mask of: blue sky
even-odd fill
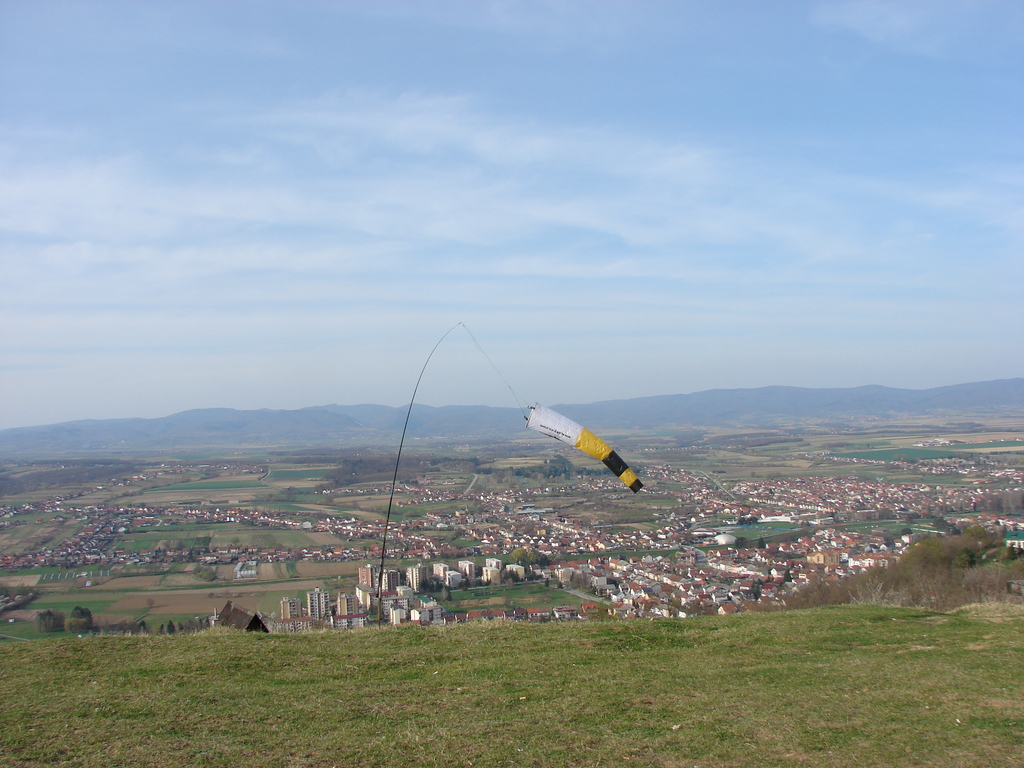
[[[0,428],[87,418],[154,417],[198,407],[293,408],[331,403],[406,404],[427,353],[447,329],[464,322],[522,401],[555,404],[779,384],[820,387],[872,384],[919,388],[1024,375],[1022,293],[1024,274],[1024,5],[1014,0],[787,2],[0,2],[0,403]],[[438,348],[419,390],[422,403],[515,405],[515,400],[467,334],[457,330]]]

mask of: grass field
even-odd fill
[[[272,468],[268,481],[276,483],[280,481],[289,480],[323,480],[326,474],[332,470],[332,466],[322,468],[284,469]]]
[[[849,451],[835,454],[841,458],[861,459],[888,462],[898,460],[953,458],[959,455],[956,449],[924,448],[887,448],[856,451]]]
[[[405,628],[293,635],[252,635],[222,629],[193,636],[77,639],[8,643],[0,649],[0,672],[5,682],[5,705],[0,711],[0,763],[17,768],[42,765],[235,766],[253,764],[300,767],[355,766],[661,766],[665,768],[806,768],[1017,766],[1024,763],[1024,614],[933,614],[917,610],[850,606],[810,611],[680,620],[546,624],[480,623],[440,629]]]
[[[508,607],[531,608],[550,608],[555,606],[568,605],[579,606],[584,602],[581,598],[561,590],[546,587],[542,584],[532,583],[528,584],[491,587],[481,590],[452,590],[451,595],[452,599],[443,603],[447,609],[457,612],[480,609],[500,609]]]
[[[116,546],[134,551],[142,551],[159,548],[166,549],[200,547],[252,546],[270,548],[285,547],[335,546],[343,544],[343,540],[334,534],[293,530],[270,530],[234,523],[215,523],[199,525],[163,525],[141,529],[121,536]]]
[[[243,479],[233,480],[215,480],[188,482],[151,488],[147,492],[177,491],[186,490],[217,490],[247,488],[261,488],[262,484],[257,477],[251,476]]]

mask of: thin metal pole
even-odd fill
[[[447,331],[436,343],[424,363],[416,382],[405,419],[398,450],[390,492],[382,540],[382,548],[378,578],[377,600],[378,600],[377,623],[379,627],[382,620],[382,598],[387,538],[396,486],[400,459],[412,410],[418,389],[428,364],[434,353],[447,336],[459,326],[465,327],[461,321]]]

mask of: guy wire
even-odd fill
[[[473,341],[475,346],[485,358],[512,395],[517,404],[524,416],[524,418],[528,418],[528,414],[520,399],[497,367],[481,346],[474,335],[464,324],[460,323]]]

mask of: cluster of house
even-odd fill
[[[879,536],[862,536],[826,529],[782,547],[717,550],[707,554],[697,548],[684,548],[667,556],[617,557],[564,560],[551,565],[528,567],[488,557],[483,563],[462,559],[453,567],[444,562],[418,563],[400,571],[369,563],[358,568],[358,583],[352,594],[315,588],[301,597],[283,597],[276,615],[259,617],[272,632],[298,632],[316,629],[354,630],[379,623],[429,625],[481,620],[535,621],[584,619],[600,606],[597,602],[549,608],[479,609],[455,614],[423,592],[429,580],[452,589],[467,585],[498,585],[505,574],[514,573],[518,579],[539,578],[601,597],[614,616],[622,618],[690,615],[694,613],[734,613],[752,602],[765,603],[779,599],[787,589],[794,589],[814,578],[854,572],[895,556],[912,537],[895,544]]]
[[[742,496],[748,504],[757,505],[761,519],[792,519],[794,513],[827,516],[836,520],[877,519],[894,519],[902,515],[926,516],[951,509],[971,509],[983,499],[986,493],[985,488],[958,486],[933,486],[921,484],[900,484],[869,481],[863,478],[822,476],[818,477],[796,477],[739,481],[733,487],[733,493]]]
[[[455,615],[421,592],[429,579],[454,589],[465,584],[498,583],[507,572],[521,579],[541,579],[599,597],[612,615],[621,618],[679,617],[712,613],[727,614],[784,599],[786,595],[818,579],[836,580],[894,560],[922,534],[908,534],[894,541],[879,533],[858,533],[826,527],[782,545],[736,548],[736,538],[724,533],[717,537],[725,547],[708,551],[688,546],[664,555],[597,557],[559,560],[549,565],[528,567],[488,557],[483,564],[461,559],[454,568],[444,562],[422,563],[406,568],[403,574],[396,570],[381,570],[377,564],[360,566],[355,594],[331,594],[318,588],[300,598],[284,598],[277,616],[267,621],[275,631],[294,632],[317,628],[352,629],[380,622],[424,625],[479,620],[535,621],[581,619],[599,608],[599,603],[540,609],[475,610]]]
[[[722,520],[750,518],[819,525],[851,520],[952,514],[981,508],[990,485],[936,485],[873,482],[861,477],[800,477],[746,480],[726,489],[708,475],[652,464],[645,469],[645,493],[658,501],[660,526],[598,526],[570,514],[541,507],[544,502],[557,506],[562,491],[557,487],[474,492],[448,485],[414,484],[401,490],[408,503],[457,499],[465,502],[458,512],[428,512],[420,517],[392,522],[389,532],[387,557],[432,560],[457,557],[500,557],[520,546],[554,559],[573,555],[589,556],[617,550],[674,551],[717,533]],[[0,568],[16,569],[45,566],[72,567],[186,561],[210,563],[271,562],[294,560],[354,560],[379,557],[384,522],[336,514],[313,523],[294,519],[283,512],[254,508],[169,507],[158,511],[150,508],[111,505],[75,506],[67,498],[56,497],[40,504],[0,508],[0,527],[14,525],[42,510],[56,521],[71,521],[68,537],[35,550],[0,554]],[[177,521],[238,523],[275,530],[305,529],[333,534],[351,543],[337,546],[271,547],[235,546],[140,550],[124,546],[121,535]],[[985,471],[984,480],[1024,484],[1024,475],[1019,468],[974,466],[977,472]],[[571,491],[578,494],[582,485],[604,489],[610,499],[622,490],[615,478],[589,477],[577,479]],[[435,534],[440,530],[458,530],[460,540],[473,542],[456,547]],[[240,568],[237,578],[252,578],[253,567]],[[1013,531],[1019,526],[1016,518],[1001,523]]]

